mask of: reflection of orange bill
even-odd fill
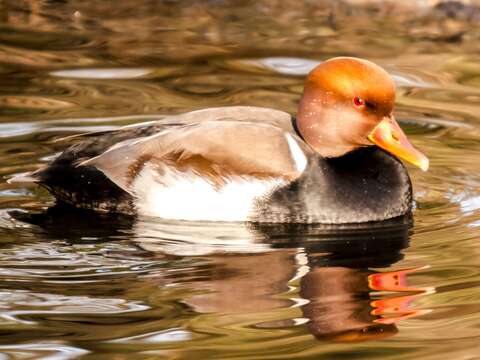
[[[380,316],[388,316],[374,320],[375,323],[392,324],[404,319],[419,316],[431,312],[431,309],[421,309],[417,310],[411,308],[412,301],[419,297],[426,295],[425,293],[396,297],[392,297],[385,299],[376,300],[371,302],[371,306],[375,309],[371,310],[371,315]]]
[[[373,130],[368,136],[369,140],[379,147],[404,160],[419,167],[424,171],[428,170],[429,164],[428,158],[418,150],[414,148],[401,128],[393,116],[391,116],[383,119]]]
[[[395,296],[383,299],[375,300],[369,304],[374,308],[370,313],[375,316],[384,316],[374,320],[375,323],[388,324],[393,324],[401,320],[426,314],[432,311],[429,309],[413,309],[411,303],[418,298],[435,292],[435,289],[431,287],[416,287],[408,286],[407,281],[407,275],[426,268],[427,266],[416,268],[396,271],[383,273],[377,273],[369,275],[368,280],[369,286],[372,290],[381,291],[404,292],[410,292],[415,294],[400,296]]]
[[[431,292],[433,288],[427,287],[412,287],[408,286],[407,281],[407,275],[424,269],[429,266],[415,268],[395,271],[391,272],[369,274],[368,279],[368,284],[370,289],[377,291],[388,291],[411,292]]]
[[[398,316],[380,318],[373,320],[373,322],[381,324],[394,324],[402,320],[419,316],[424,315],[431,312],[433,310],[428,309],[425,309],[421,310],[412,310],[411,312],[402,314]]]

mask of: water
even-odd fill
[[[316,227],[183,223],[101,216],[57,208],[45,190],[0,184],[0,351],[2,359],[281,359],[285,358],[360,359],[472,359],[480,357],[479,237],[480,233],[480,81],[478,7],[454,2],[433,7],[426,2],[405,2],[395,5],[352,5],[330,1],[142,1],[138,2],[24,1],[0,1],[0,174],[3,178],[40,167],[66,146],[60,138],[89,131],[106,130],[180,112],[212,106],[244,104],[272,107],[295,113],[305,73],[320,60],[337,55],[364,56],[384,66],[397,79],[397,115],[413,143],[430,157],[431,169],[426,173],[410,168],[417,203],[413,218],[368,228],[342,229]]]

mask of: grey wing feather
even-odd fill
[[[241,175],[246,174],[262,174],[274,176],[290,176],[297,171],[285,135],[285,131],[279,128],[268,124],[231,121],[206,121],[201,123],[163,131],[154,135],[114,146],[102,154],[84,162],[79,165],[93,165],[124,190],[131,192],[130,186],[134,178],[145,162],[156,163],[162,163],[166,155],[174,153],[184,156],[197,155],[221,167],[228,168]]]

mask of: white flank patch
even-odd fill
[[[295,139],[289,134],[287,133],[285,136],[288,143],[291,155],[293,160],[294,160],[297,170],[297,171],[302,172],[304,171],[307,165],[307,159],[305,155]]]
[[[134,180],[131,189],[137,199],[137,209],[140,215],[160,217],[166,219],[171,219],[197,221],[248,221],[255,199],[267,195],[286,182],[281,179],[263,180],[250,176],[238,176],[234,178],[230,178],[226,184],[217,188],[206,179],[191,171],[181,172],[171,167],[165,167],[161,175],[153,168],[147,165]]]

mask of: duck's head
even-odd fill
[[[356,58],[344,57],[338,57],[324,62],[311,71],[307,77],[302,98],[297,116],[297,123],[299,131],[305,141],[324,157],[337,157],[361,147],[375,145],[406,161],[418,166],[423,170],[427,170],[429,163],[428,158],[412,146],[396,121],[393,114],[395,95],[395,86],[393,80],[386,71],[372,62]]]

